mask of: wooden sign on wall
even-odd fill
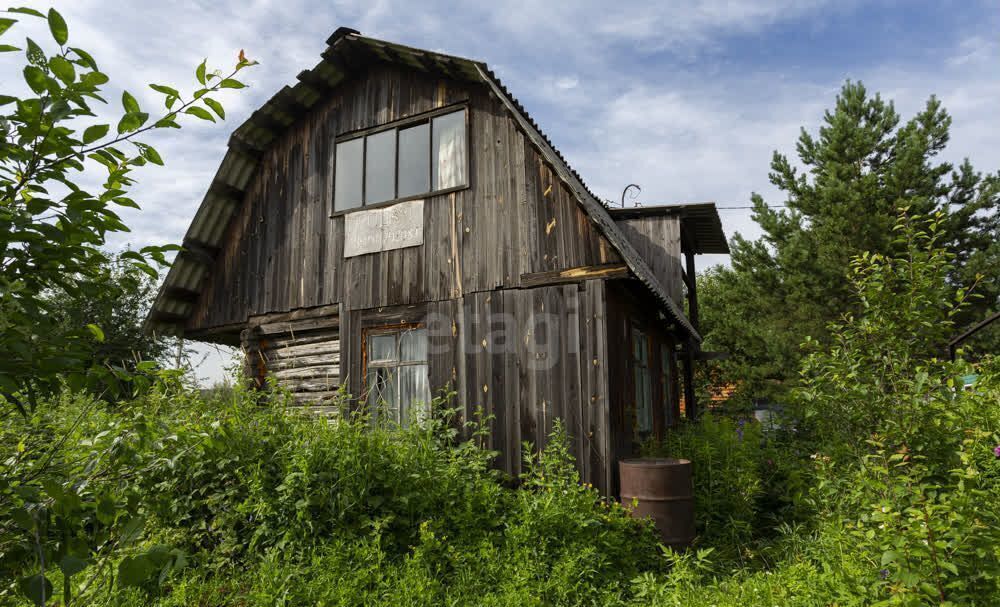
[[[350,213],[345,216],[344,258],[349,257],[407,247],[423,245],[423,199],[399,203],[385,208]]]

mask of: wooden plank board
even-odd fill
[[[258,331],[260,335],[288,334],[294,336],[294,333],[335,328],[339,327],[340,323],[339,317],[327,317],[325,318],[316,318],[263,324],[258,327]]]
[[[576,267],[542,272],[521,274],[521,287],[528,288],[537,286],[561,284],[571,282],[581,282],[593,279],[612,279],[625,278],[630,274],[626,265],[618,263]]]
[[[335,365],[339,376],[340,355],[339,351],[331,354],[323,354],[312,356],[301,356],[283,359],[274,357],[271,352],[265,352],[264,355],[268,360],[267,367],[270,371],[279,371],[283,370],[307,367]]]
[[[273,361],[292,360],[290,361],[303,360],[310,357],[319,356],[328,357],[332,355],[339,355],[340,350],[339,337],[335,335],[331,337],[325,335],[323,341],[309,343],[300,343],[295,345],[275,346],[269,344],[265,351],[268,360]]]
[[[315,366],[305,366],[289,368],[279,370],[269,369],[269,372],[277,378],[283,386],[287,380],[307,379],[324,380],[330,382],[330,385],[339,385],[339,365],[319,365]]]

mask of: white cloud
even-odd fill
[[[578,86],[579,82],[578,78],[570,76],[562,76],[564,77],[559,77],[552,83],[556,88],[563,91],[576,88]]]

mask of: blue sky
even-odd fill
[[[905,119],[917,111],[931,94],[937,94],[955,119],[947,159],[957,161],[967,156],[980,171],[1000,170],[1000,1],[727,0],[641,3],[629,0],[571,3],[499,0],[485,4],[383,0],[184,1],[151,3],[74,0],[53,3],[69,21],[71,42],[90,50],[114,83],[134,91],[145,106],[156,107],[160,98],[144,84],[159,81],[190,88],[194,68],[205,56],[219,68],[231,65],[239,48],[261,63],[245,75],[252,88],[225,98],[229,119],[222,125],[195,124],[149,138],[163,154],[167,168],[140,171],[134,193],[144,211],[126,216],[134,231],[116,245],[179,242],[221,158],[228,133],[280,87],[317,62],[327,36],[339,26],[352,26],[367,35],[487,61],[599,196],[617,200],[626,183],[638,183],[643,189],[638,201],[645,204],[714,201],[724,206],[746,205],[753,191],[778,204],[782,199],[766,178],[772,150],[793,154],[800,127],[814,131],[845,79],[859,80],[894,102]],[[726,234],[757,235],[747,210],[722,211]],[[213,353],[201,373],[214,379],[224,358]],[[1,73],[10,74],[9,61],[0,60]]]

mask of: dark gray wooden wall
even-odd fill
[[[675,215],[659,215],[615,220],[619,227],[639,254],[645,261],[675,302],[681,302],[683,298],[682,266],[683,262],[680,229],[680,218]]]
[[[546,445],[556,419],[562,419],[571,440],[571,447],[583,480],[605,491],[610,485],[608,408],[607,359],[604,280],[593,280],[579,285],[573,284],[469,294],[459,301],[439,302],[434,308],[444,317],[450,316],[456,320],[457,334],[432,363],[432,380],[440,384],[450,381],[457,392],[458,404],[469,417],[479,408],[494,419],[488,447],[499,450],[501,468],[515,475],[522,471],[521,443],[529,440],[538,450]]]
[[[186,328],[189,335],[243,322],[256,315],[338,303],[350,310],[459,298],[465,294],[521,285],[521,274],[622,262],[495,98],[483,86],[433,78],[425,74],[384,66],[373,69],[367,77],[344,84],[339,94],[297,124],[264,155]],[[457,102],[468,102],[470,111],[471,187],[455,193],[428,197],[424,206],[424,245],[343,259],[343,217],[331,218],[333,140],[338,134],[385,123]]]
[[[319,346],[337,355],[340,366],[340,382],[349,394],[364,396],[362,337],[366,329],[405,323],[422,323],[428,329],[430,385],[436,396],[444,389],[454,393],[450,406],[460,410],[461,421],[488,420],[489,427],[485,447],[501,452],[496,465],[514,476],[522,472],[522,442],[529,441],[537,449],[545,448],[556,419],[563,420],[582,479],[605,491],[612,485],[608,455],[610,442],[607,370],[607,330],[605,318],[605,280],[592,280],[581,283],[470,293],[456,299],[364,310],[345,310],[338,323],[342,340],[335,343],[321,340],[322,330],[310,334],[301,320],[286,326],[300,328],[275,338],[264,335],[257,339],[267,365],[288,360],[319,364],[311,359],[298,358]],[[308,386],[280,381],[305,403],[330,396],[327,376],[319,378],[312,374]],[[274,323],[257,330],[267,332],[286,325]],[[289,356],[283,357],[281,348],[290,348]]]

